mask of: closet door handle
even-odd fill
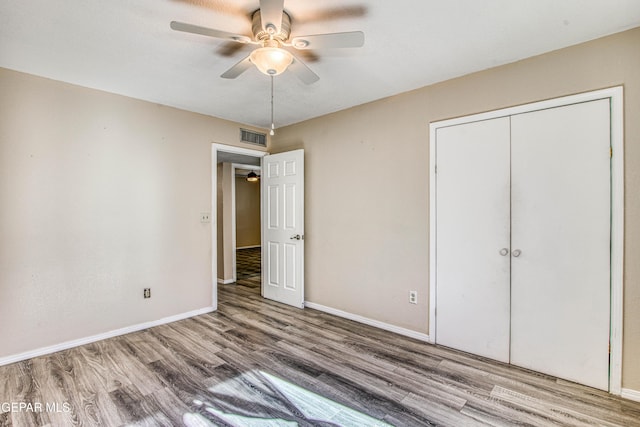
[[[513,251],[512,252],[513,257],[519,257],[521,254],[522,253],[521,250],[517,249]]]
[[[510,251],[506,248],[502,248],[499,252],[500,255],[503,256],[507,256],[509,252]]]

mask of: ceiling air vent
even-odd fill
[[[244,129],[240,129],[241,137],[241,142],[245,142],[266,147],[267,135],[265,134],[252,131]]]

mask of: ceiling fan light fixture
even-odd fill
[[[293,57],[292,54],[285,50],[277,47],[263,47],[254,50],[250,55],[250,61],[263,73],[270,76],[278,75],[285,71],[293,61]]]

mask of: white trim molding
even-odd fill
[[[0,358],[0,366],[6,365],[17,362],[53,353],[87,344],[106,339],[115,337],[161,325],[185,319],[214,311],[213,307],[206,307],[204,308],[167,317],[122,328],[99,334],[87,337],[69,341],[54,345],[40,348],[10,356]]]
[[[602,99],[610,99],[611,113],[611,147],[612,151],[611,164],[611,290],[609,393],[616,395],[622,395],[623,311],[624,212],[624,163],[623,86],[609,88],[576,94],[462,117],[429,123],[430,166],[429,225],[430,234],[429,287],[429,337],[436,343],[437,301],[436,268],[436,130],[440,128],[471,122],[491,119]],[[627,395],[638,397],[633,391],[626,390]],[[632,396],[627,398],[635,400]]]
[[[340,310],[310,302],[305,302],[304,305],[307,308],[313,309],[337,316],[343,318],[351,320],[374,327],[426,342],[431,342],[430,338],[428,335],[415,331],[389,324]]]
[[[621,397],[630,400],[638,402],[640,402],[640,391],[635,390],[631,389],[623,388],[621,390]]]
[[[219,278],[217,279],[217,283],[225,285],[228,284],[234,283],[237,280],[232,279],[228,279],[226,280]]]

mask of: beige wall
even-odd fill
[[[211,224],[200,222],[200,212],[211,212],[211,142],[234,144],[239,140],[239,124],[7,70],[0,69],[0,323],[0,358],[212,306]],[[144,287],[151,287],[152,299],[143,299]]]
[[[640,156],[640,28],[633,30],[431,86],[281,129],[276,134],[272,151],[277,152],[304,147],[306,160],[306,239],[305,292],[308,301],[424,333],[428,331],[428,281],[429,122],[618,85],[624,85],[625,109],[625,237],[623,387],[640,391],[640,262]],[[408,304],[408,291],[418,289],[419,305]]]
[[[261,239],[260,220],[260,182],[248,182],[245,178],[239,177],[235,177],[236,187],[236,247],[240,248],[254,246],[260,246]]]

